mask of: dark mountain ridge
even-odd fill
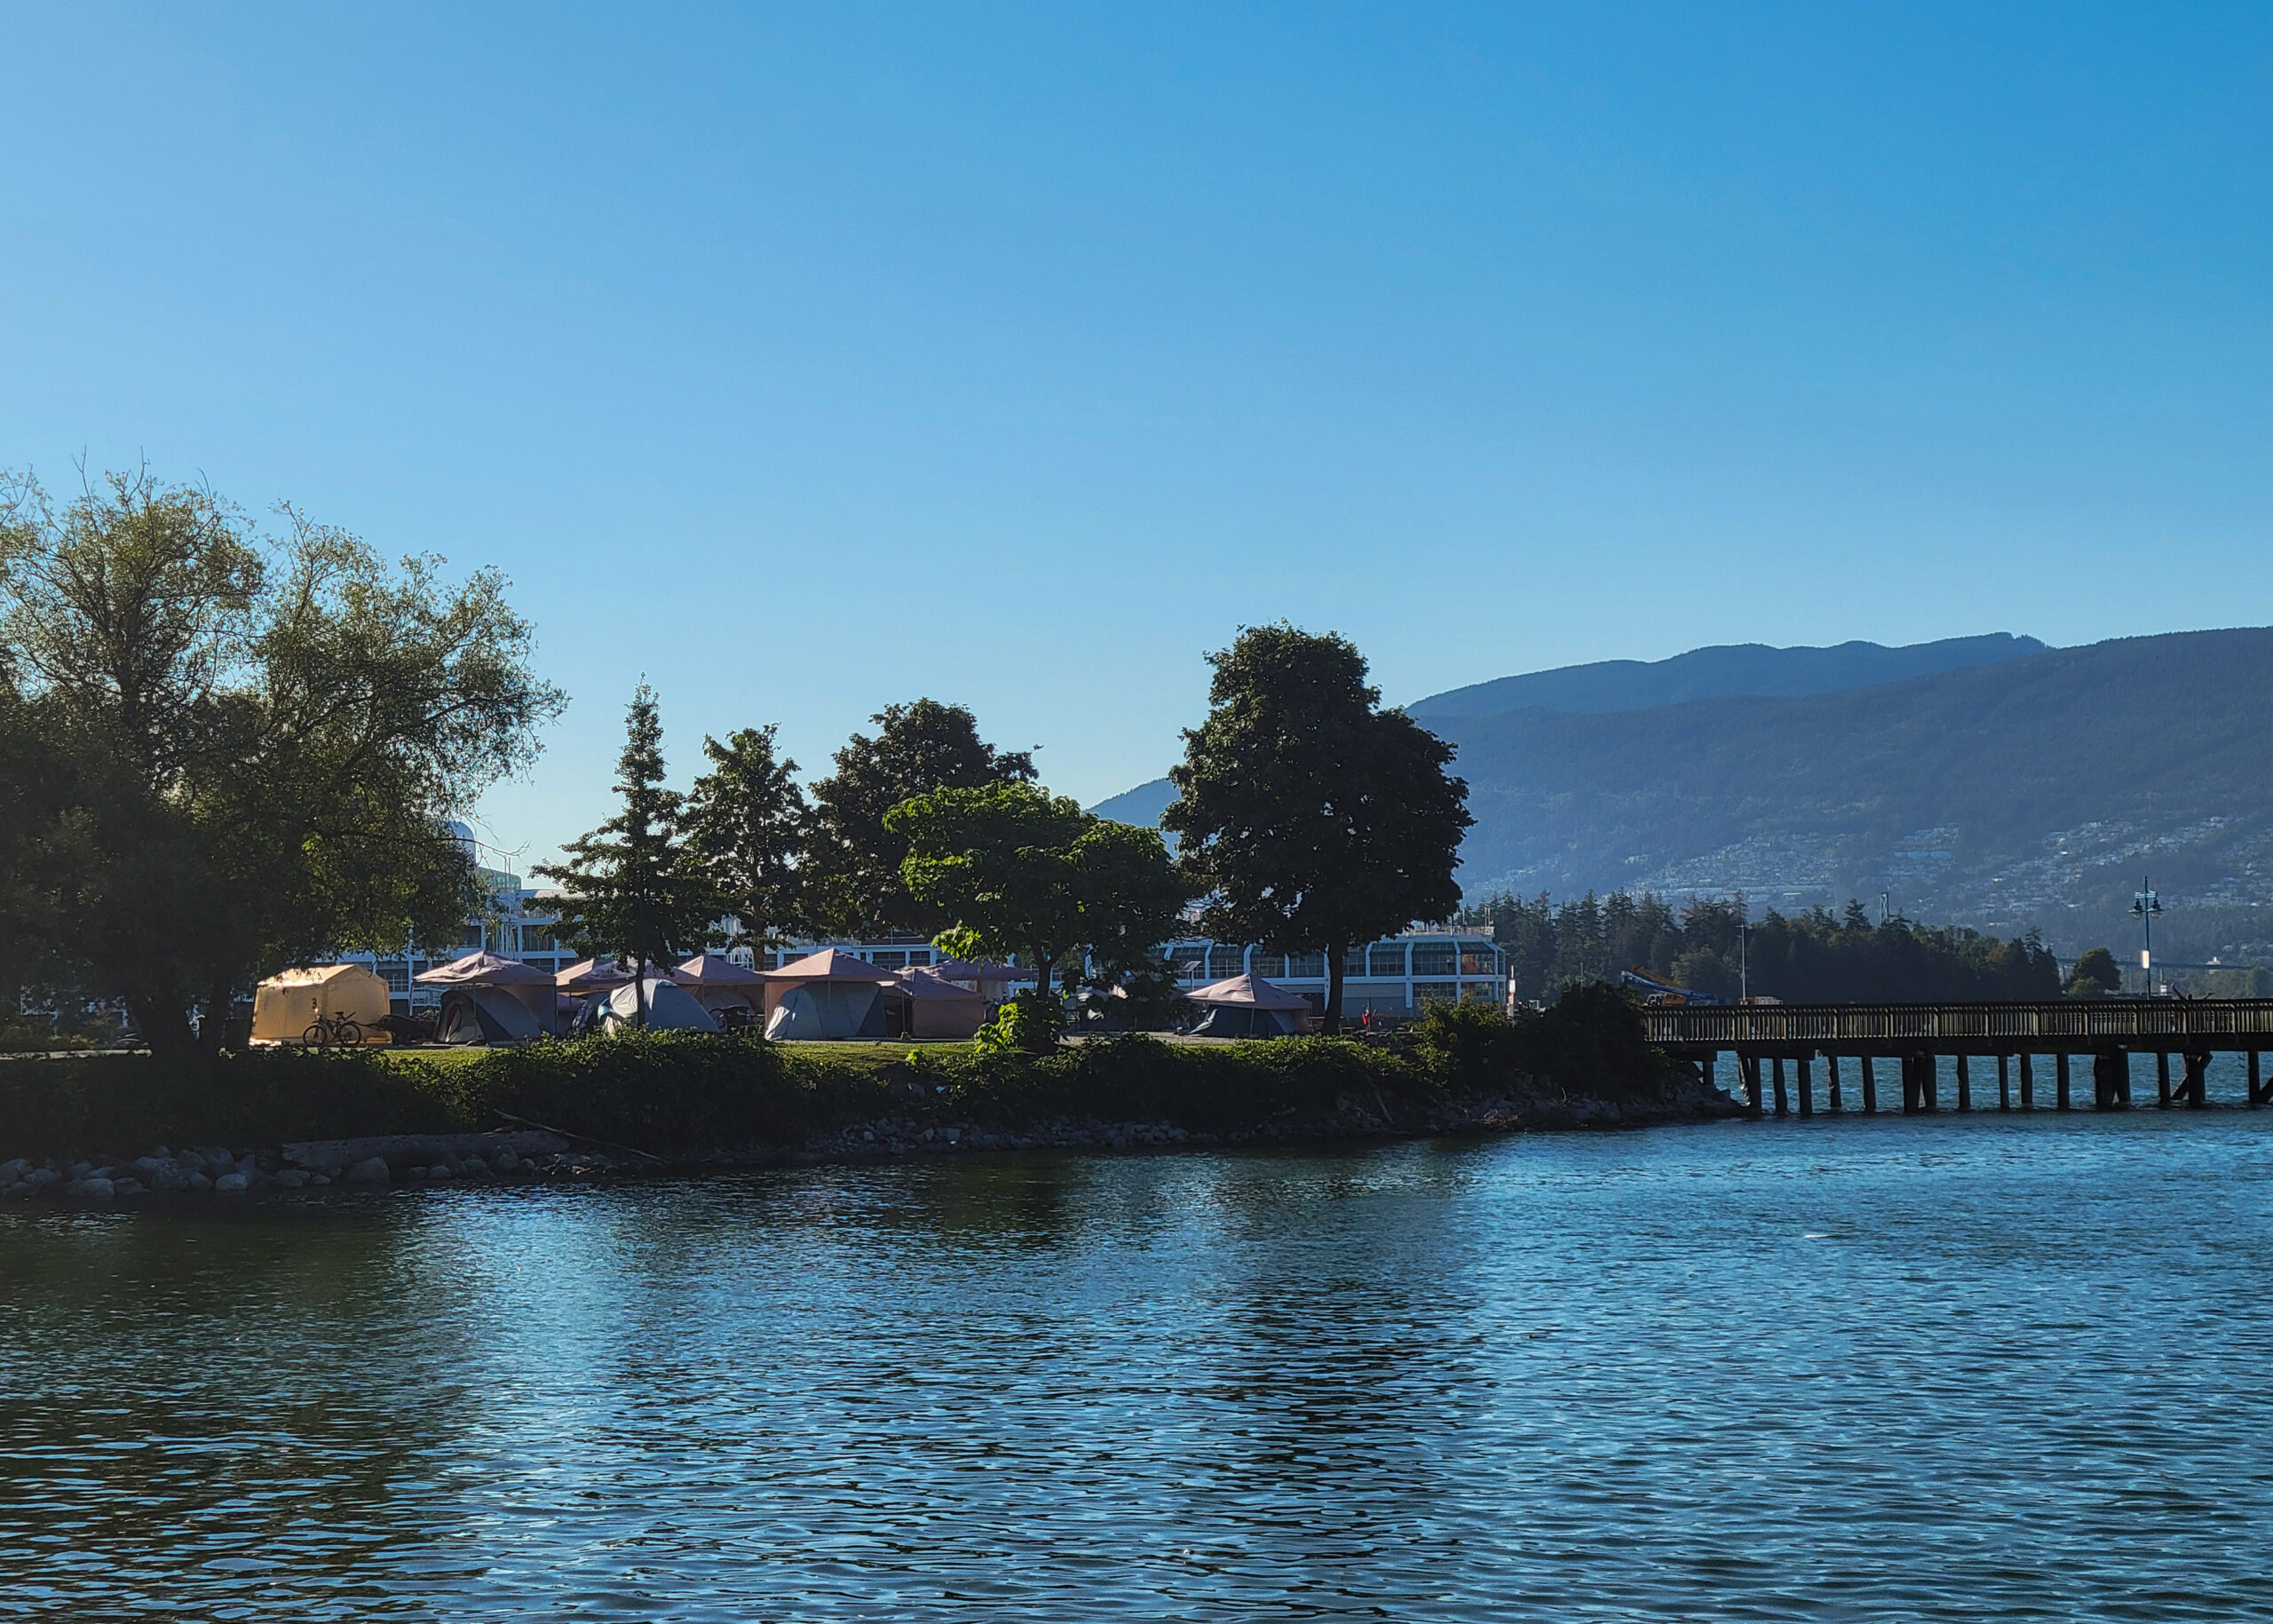
[[[2047,646],[2033,638],[2002,632],[1895,647],[1856,640],[1829,647],[1775,647],[1756,644],[1707,646],[1658,661],[1612,661],[1507,677],[1423,698],[1406,707],[1409,715],[1430,725],[1533,708],[1564,713],[1599,714],[1741,695],[1798,697],[1893,683],[1921,676],[1995,663],[2042,651]]]

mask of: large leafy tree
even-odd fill
[[[1453,749],[1397,709],[1382,709],[1361,654],[1342,637],[1311,635],[1284,624],[1244,630],[1230,648],[1214,654],[1209,714],[1199,728],[1185,732],[1186,758],[1169,773],[1180,796],[1165,810],[1160,825],[1180,837],[1179,859],[1194,892],[1207,894],[1200,927],[1220,939],[1288,953],[1324,952],[1330,972],[1324,1029],[1339,1031],[1346,949],[1421,920],[1449,917],[1461,899],[1453,876],[1461,835],[1469,825],[1464,782],[1447,772]]]
[[[1024,955],[1037,972],[1037,992],[1049,997],[1060,973],[1068,986],[1079,978],[1087,958],[1092,978],[1108,986],[1124,973],[1158,970],[1160,947],[1175,931],[1187,891],[1158,833],[1094,817],[1072,799],[1022,781],[969,788],[945,788],[906,801],[885,816],[888,828],[909,845],[902,873],[911,893],[953,922],[937,937],[942,947],[963,955]]]
[[[0,666],[9,691],[10,732],[40,762],[39,788],[1,858],[0,903],[29,918],[45,974],[70,992],[123,1002],[154,1050],[180,1053],[194,1046],[194,1010],[223,1009],[260,977],[331,948],[400,949],[412,934],[455,934],[475,894],[470,862],[446,827],[489,784],[525,765],[562,698],[530,673],[531,629],[511,610],[494,571],[446,586],[432,558],[388,566],[358,539],[284,508],[285,532],[267,536],[210,491],[164,485],[144,471],[104,476],[59,508],[28,474],[0,483]]]
[[[928,937],[952,923],[940,907],[914,896],[904,882],[901,867],[909,851],[905,836],[886,827],[885,814],[905,801],[943,788],[974,788],[1032,780],[1036,773],[1030,752],[998,750],[979,739],[975,716],[967,709],[926,699],[889,707],[871,718],[879,729],[874,737],[857,733],[834,756],[836,772],[812,786],[814,810],[806,873],[811,922],[821,929],[858,935],[904,932]]]
[[[616,785],[621,809],[597,829],[564,847],[566,864],[539,866],[535,872],[564,888],[557,904],[563,932],[580,953],[614,955],[631,964],[643,985],[652,966],[693,950],[721,905],[700,863],[692,860],[683,845],[684,796],[666,788],[659,708],[652,689],[643,681],[628,709],[626,745],[619,758]],[[638,1024],[646,1024],[643,994]]]
[[[686,805],[687,850],[709,881],[730,924],[719,946],[770,946],[804,923],[805,912],[801,866],[810,815],[792,758],[776,757],[774,725],[734,731],[724,743],[706,736],[703,748],[711,769],[696,780]]]

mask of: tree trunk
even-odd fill
[[[154,1058],[177,1061],[194,1058],[197,1052],[197,1036],[185,1010],[168,1002],[154,1002],[147,998],[131,997],[126,1001],[131,1017]]]
[[[647,998],[645,982],[648,978],[648,958],[642,953],[636,956],[635,1006],[637,1028],[643,1031],[647,1028]]]
[[[1341,1031],[1345,967],[1345,952],[1343,947],[1338,944],[1329,947],[1327,956],[1327,996],[1320,1028],[1326,1035],[1339,1035]]]

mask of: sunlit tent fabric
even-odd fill
[[[537,967],[481,951],[431,968],[414,978],[418,983],[482,994],[455,1008],[447,993],[437,1023],[437,1041],[468,1043],[516,1041],[555,1029],[557,1002],[553,975]],[[524,1018],[515,1019],[504,1011],[506,1002],[519,1004]]]
[[[765,975],[766,1035],[771,1038],[807,1039],[885,1038],[891,1035],[887,1010],[880,992],[895,977],[874,964],[841,949],[823,949]]]
[[[999,1002],[1009,995],[1011,987],[1035,980],[1034,971],[997,963],[943,959],[930,967],[931,973],[947,980],[969,986],[990,1002]]]
[[[677,966],[671,978],[725,1025],[762,1024],[767,974],[745,967],[720,955],[703,953]]]
[[[600,996],[599,1024],[609,1031],[637,1025],[643,998],[646,1008],[645,1024],[649,1030],[687,1030],[716,1032],[720,1029],[717,1020],[686,989],[659,975],[638,985],[627,984]]]
[[[904,1034],[912,1038],[967,1039],[974,1035],[987,1018],[989,1002],[981,994],[920,967],[900,971],[895,985],[884,990],[887,1000],[903,1003],[901,1025]]]
[[[256,987],[250,1041],[255,1045],[297,1043],[316,1021],[352,1020],[361,1027],[365,1042],[385,1042],[387,1034],[378,1024],[390,1013],[389,988],[384,978],[360,966],[337,964],[286,970],[263,981]]]
[[[1195,1034],[1224,1037],[1267,1037],[1299,1034],[1311,1007],[1303,996],[1250,974],[1243,974],[1199,988],[1186,994],[1191,1002],[1203,1010],[1202,1020],[1193,1028]]]
[[[594,957],[559,970],[553,978],[555,986],[561,992],[572,994],[588,994],[610,990],[627,984],[634,978],[632,972],[618,960]]]
[[[477,984],[451,987],[444,993],[436,1022],[435,1041],[441,1043],[469,1045],[526,1042],[543,1034],[547,1028],[535,1010],[512,988]],[[543,994],[550,1004],[553,995],[548,991]]]

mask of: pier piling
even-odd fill
[[[2010,1056],[2002,1053],[1997,1055],[1999,1083],[1999,1111],[2005,1112],[2011,1110],[2010,1086]]]
[[[1789,1115],[1785,1059],[1780,1055],[1772,1059],[1772,1081],[1774,1097],[1774,1113],[1778,1119]]]
[[[1968,1113],[1972,1110],[1968,1057],[1960,1051],[1955,1058],[1957,1089],[1957,1110]]]
[[[1866,1054],[1860,1058],[1863,1086],[1863,1110],[1865,1114],[1876,1114],[1877,1102],[1873,1056]]]
[[[1826,1054],[1828,1109],[1833,1112],[1843,1112],[1840,1058],[1836,1053]],[[2253,1066],[2253,1104],[2255,1072]]]
[[[1797,1094],[1798,1113],[1803,1119],[1811,1117],[1813,1113],[1813,1094],[1811,1076],[1811,1057],[1803,1053],[1797,1060]]]

